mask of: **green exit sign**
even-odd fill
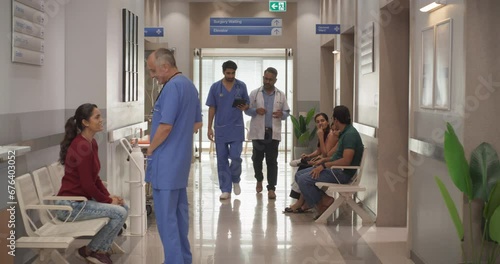
[[[286,1],[269,1],[269,11],[272,12],[286,12]]]

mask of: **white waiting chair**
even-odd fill
[[[72,207],[59,205],[46,205],[41,202],[37,194],[37,191],[30,174],[28,173],[16,178],[15,184],[19,209],[27,235],[27,237],[20,237],[16,242],[16,246],[22,248],[30,248],[38,251],[38,263],[49,263],[51,259],[56,263],[69,263],[56,249],[67,249],[76,237],[89,236],[94,236],[107,223],[109,219],[105,218],[73,222],[49,221],[43,220],[50,218],[49,210],[63,210],[72,211]],[[41,221],[34,220],[39,218]]]
[[[59,162],[55,162],[48,166],[48,167],[51,183],[53,187],[54,192],[56,193],[60,190],[61,184],[62,179],[64,175],[64,166]]]
[[[321,182],[317,182],[316,186],[324,191],[328,195],[334,198],[338,193],[338,196],[335,200],[315,222],[326,224],[328,219],[344,202],[350,206],[362,219],[363,224],[373,223],[374,221],[369,213],[354,201],[353,196],[355,194],[366,190],[366,188],[360,185],[361,178],[363,173],[363,168],[368,149],[365,148],[359,166],[332,166],[331,169],[357,169],[357,173],[353,177],[350,183],[346,184],[340,184]]]
[[[50,184],[50,180],[49,171],[45,166],[32,172],[35,185],[38,196],[41,204],[52,204],[53,201],[60,200],[87,201],[87,198],[82,196],[57,196],[58,190],[55,192]],[[40,218],[43,223],[48,222],[52,222],[56,224],[60,224],[64,222],[55,217],[48,209],[45,213],[40,214]],[[114,242],[112,246],[115,253],[124,253],[123,249],[122,249]],[[104,221],[105,225],[110,219],[105,217],[103,218],[94,219],[92,220]]]

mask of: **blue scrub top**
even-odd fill
[[[165,84],[161,93],[154,107],[152,120],[151,139],[152,140],[160,123],[172,125],[172,130],[166,139],[153,153],[148,159],[146,178],[146,182],[151,182],[153,188],[158,189],[172,190],[186,188],[188,180],[192,157],[194,124],[198,122],[202,122],[201,108],[197,89],[189,79],[182,75],[178,75]]]
[[[247,88],[245,83],[236,79],[234,84],[230,92],[224,87],[221,80],[212,85],[209,92],[206,103],[207,106],[216,108],[214,127],[215,131],[215,141],[218,143],[225,143],[237,141],[243,142],[245,138],[243,112],[237,108],[232,106],[235,99],[244,99],[249,105],[249,98]]]

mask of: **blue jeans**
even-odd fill
[[[341,169],[333,169],[327,168],[322,170],[318,178],[316,179],[312,178],[311,172],[315,167],[311,167],[298,171],[295,176],[295,179],[299,186],[301,192],[304,197],[305,201],[310,208],[314,207],[318,203],[320,202],[323,191],[320,190],[314,183],[319,182],[338,183],[343,184],[350,182],[351,176],[347,174]]]
[[[97,202],[92,200],[84,202],[64,200],[62,201],[56,201],[56,205],[67,205],[72,207],[73,209],[69,218],[68,221],[80,221],[106,217],[109,218],[109,222],[95,235],[87,246],[90,251],[102,251],[104,252],[109,251],[114,240],[117,236],[128,216],[128,206],[123,204],[123,206]],[[57,216],[61,221],[65,221],[70,212],[62,210],[57,210]],[[75,218],[78,213],[78,216],[75,220]]]

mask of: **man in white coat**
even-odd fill
[[[278,163],[277,165],[278,149],[279,143],[281,139],[281,121],[286,119],[289,115],[290,110],[284,93],[275,87],[277,72],[275,68],[269,67],[264,71],[263,82],[263,86],[251,91],[249,108],[244,112],[251,117],[250,128],[248,135],[248,139],[252,140],[253,148],[252,158],[255,176],[257,181],[256,188],[256,192],[260,193],[263,189],[262,183],[263,179],[262,164],[264,157],[266,158],[267,172],[267,179],[268,183],[267,187],[269,199],[276,199],[275,189],[277,182]]]

